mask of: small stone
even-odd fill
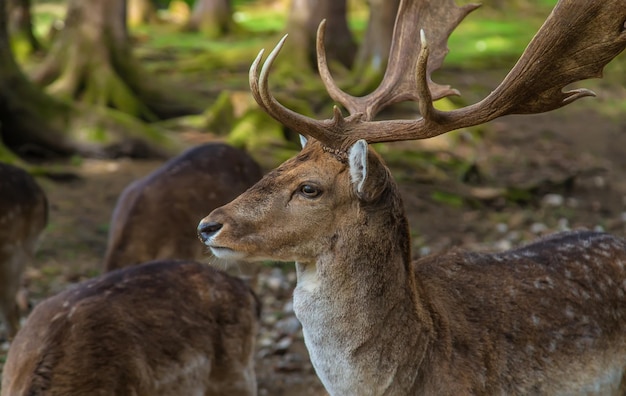
[[[291,299],[284,304],[283,309],[283,313],[287,314],[288,315],[293,315],[294,311],[293,306],[293,300]]]
[[[496,226],[496,231],[499,233],[503,234],[507,232],[508,230],[509,229],[507,224],[505,223],[497,223]]]
[[[540,234],[546,231],[548,228],[545,224],[538,222],[534,223],[530,226],[530,231],[534,234]]]
[[[606,184],[606,179],[602,176],[598,176],[600,175],[593,177],[593,182],[596,188],[605,188],[607,183]]]
[[[504,251],[508,250],[512,248],[512,242],[509,240],[505,239],[501,239],[501,240],[496,241],[495,246],[496,249],[500,251]]]
[[[280,334],[287,335],[293,335],[301,329],[301,325],[298,319],[294,316],[290,316],[277,321],[274,327]]]
[[[292,345],[293,341],[291,337],[282,337],[274,346],[274,352],[277,354],[284,354],[289,348]]]
[[[563,196],[558,194],[547,194],[542,198],[542,203],[547,206],[555,207],[559,207],[563,205],[565,200]]]

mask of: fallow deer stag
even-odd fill
[[[19,327],[19,311],[16,301],[16,295],[21,285],[22,276],[26,266],[32,261],[39,238],[48,221],[48,205],[46,195],[30,174],[21,169],[5,163],[0,163],[0,314],[6,326],[8,338],[13,338]]]
[[[207,251],[197,241],[195,230],[198,221],[208,212],[230,201],[258,181],[262,176],[262,169],[247,153],[223,143],[213,142],[194,147],[173,158],[148,175],[132,183],[126,187],[118,199],[113,213],[103,268],[107,271],[158,259],[199,259]]]
[[[249,287],[241,281],[200,262],[163,260],[116,270],[82,283],[45,300],[37,305],[11,344],[2,377],[2,395],[11,396],[44,395],[105,395],[170,396],[192,395],[215,396],[253,396],[257,393],[254,366],[254,350],[259,314],[259,303]]]
[[[456,91],[432,82],[429,75],[442,64],[449,34],[474,6],[457,7],[452,0],[402,1],[398,14],[388,68],[379,89],[360,99],[340,91],[328,73],[323,47],[324,24],[318,32],[318,67],[329,94],[351,112],[345,119],[337,108],[332,119],[319,121],[297,114],[278,103],[268,90],[268,72],[283,43],[279,43],[258,73],[262,52],[250,68],[250,86],[257,103],[274,118],[308,138],[301,153],[274,170],[243,195],[206,216],[198,226],[199,236],[217,257],[256,260],[272,259],[296,262],[297,284],[294,294],[294,310],[301,323],[314,368],[330,395],[401,395],[536,394],[557,395],[626,393],[626,241],[603,233],[580,231],[556,235],[508,252],[491,254],[455,251],[411,261],[408,224],[398,188],[385,164],[367,143],[423,139],[513,113],[535,113],[556,109],[593,92],[583,89],[562,92],[567,83],[601,75],[603,67],[626,47],[626,0],[561,0],[504,81],[481,102],[453,111],[435,110],[431,101]],[[372,121],[379,109],[402,100],[418,100],[421,118],[414,120]]]

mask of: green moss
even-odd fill
[[[205,120],[203,129],[220,136],[226,136],[233,128],[235,121],[234,107],[232,101],[230,91],[222,91],[211,107],[205,111],[203,115]]]
[[[10,150],[0,141],[0,162],[16,165],[18,165],[22,162],[20,158],[14,153]]]
[[[282,126],[275,121],[269,116],[260,110],[252,109],[245,113],[234,126],[227,139],[229,143],[237,147],[244,148],[249,151],[253,151],[265,147],[272,145],[279,145],[284,142],[284,138],[282,130]]]
[[[517,60],[535,33],[541,25],[543,19],[538,17],[528,17],[512,19],[492,16],[487,17],[481,14],[479,9],[464,20],[451,35],[448,44],[450,51],[445,60],[445,66],[481,69],[479,68],[509,67]]]
[[[434,191],[431,195],[431,197],[434,201],[458,208],[463,206],[464,202],[464,197],[452,193],[441,191]]]
[[[237,147],[243,148],[250,153],[257,162],[265,169],[270,169],[274,168],[295,154],[298,148],[295,144],[291,144],[285,140],[285,138],[282,126],[262,111],[257,109],[251,109],[243,115],[234,127],[227,139],[227,142]]]

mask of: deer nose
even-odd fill
[[[202,220],[199,224],[197,230],[198,236],[201,241],[205,242],[217,233],[223,226],[221,223],[213,221],[208,221]]]

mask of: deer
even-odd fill
[[[19,328],[20,322],[20,310],[16,301],[17,294],[20,289],[22,277],[26,267],[33,262],[39,239],[48,222],[48,201],[45,193],[30,174],[23,169],[9,164],[0,162],[0,314],[5,325],[8,339],[12,339]]]
[[[583,394],[622,395],[626,393],[626,240],[606,233],[580,230],[555,234],[505,252],[478,252],[456,249],[412,259],[410,229],[398,187],[383,159],[370,145],[376,143],[424,139],[469,126],[478,125],[509,114],[530,114],[555,110],[594,93],[586,88],[563,90],[570,83],[601,75],[605,65],[626,48],[626,0],[560,0],[505,78],[488,96],[474,104],[448,111],[435,108],[433,101],[459,92],[432,81],[431,74],[443,64],[449,35],[476,5],[457,6],[452,0],[402,0],[397,15],[387,69],[379,86],[367,96],[355,97],[340,89],[328,69],[324,47],[324,21],[320,24],[317,37],[318,71],[329,95],[349,112],[348,117],[335,105],[331,119],[320,120],[296,113],[276,101],[269,88],[268,75],[286,37],[278,42],[258,71],[264,53],[263,49],[250,66],[251,93],[261,108],[280,123],[302,135],[303,149],[231,202],[210,212],[198,225],[198,236],[217,258],[252,261],[275,260],[295,263],[297,279],[292,301],[315,372],[330,395],[570,395]],[[380,109],[402,101],[416,101],[420,116],[415,119],[375,120]]]
[[[169,396],[192,395],[217,396],[253,396],[257,394],[254,366],[254,352],[260,313],[259,299],[243,281],[205,264],[187,260],[158,260],[112,271],[73,286],[37,304],[10,346],[2,377],[2,395],[13,396],[40,395],[106,395]]]
[[[112,214],[106,250],[103,264],[104,270],[108,271],[158,259],[182,259],[199,260],[206,256],[206,249],[198,244],[195,229],[199,220],[209,211],[230,201],[258,181],[262,176],[261,168],[250,155],[244,151],[220,142],[209,142],[191,148],[166,162],[151,173],[127,186],[119,196]]]

